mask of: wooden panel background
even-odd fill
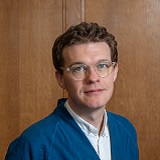
[[[19,0],[15,1],[11,0],[1,0],[0,3],[0,52],[0,107],[1,110],[0,115],[0,159],[3,159],[10,141],[17,137],[24,129],[34,122],[48,115],[54,108],[56,104],[56,100],[63,95],[63,91],[58,86],[55,80],[51,57],[51,50],[53,41],[62,31],[62,1],[44,0],[46,1],[28,0]]]
[[[5,1],[1,1],[0,4],[0,159],[3,159],[3,157],[6,151],[8,143],[11,139],[15,136],[19,129],[18,122],[19,124],[19,119],[18,117],[19,113],[17,112],[19,109],[19,91],[18,93],[19,87],[19,80],[18,75],[19,75],[18,71],[19,69],[18,62],[18,15],[17,11],[18,7],[18,3],[15,2],[15,4],[9,3],[9,4]]]
[[[160,56],[159,52],[160,48],[160,17],[160,2],[157,0],[137,0],[133,1],[129,0],[75,0],[44,0],[46,1],[38,0],[19,0],[15,1],[11,0],[0,0],[0,111],[0,159],[4,159],[5,154],[9,143],[23,131],[27,127],[34,122],[42,118],[51,112],[54,108],[56,104],[56,100],[60,97],[67,96],[66,92],[61,90],[57,84],[54,75],[54,70],[52,66],[51,53],[51,49],[53,41],[59,34],[65,31],[68,26],[84,21],[95,21],[107,27],[109,31],[116,35],[119,46],[119,73],[113,97],[106,109],[125,116],[132,121],[135,126],[137,131],[140,151],[140,160],[154,160],[160,157],[159,149],[160,145],[159,127],[160,125],[160,110],[158,105],[160,102]]]

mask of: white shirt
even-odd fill
[[[82,130],[86,136],[87,137],[94,148],[96,152],[101,160],[111,160],[111,149],[110,138],[109,131],[107,123],[107,115],[106,111],[103,112],[105,112],[103,128],[100,137],[98,134],[98,129],[89,123],[87,122],[75,113],[70,107],[68,103],[68,101],[66,101],[65,106],[68,111],[71,115]]]

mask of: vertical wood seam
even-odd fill
[[[85,0],[81,0],[81,21],[85,21]]]
[[[65,32],[66,28],[66,0],[62,0],[62,32]]]

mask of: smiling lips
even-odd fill
[[[105,90],[103,89],[91,89],[93,90],[88,90],[83,93],[88,94],[98,94],[102,92],[103,91]]]

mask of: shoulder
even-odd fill
[[[63,106],[59,106],[61,107],[58,107],[49,115],[43,119],[33,124],[23,131],[21,135],[12,142],[11,143],[8,149],[6,156],[8,159],[12,159],[12,157],[16,157],[17,160],[22,159],[22,157],[30,157],[31,154],[35,159],[45,159],[45,157],[49,155],[50,147],[50,146],[53,142],[55,138],[58,134],[60,126],[61,127],[65,128],[64,122],[68,115],[65,113],[67,112]],[[59,124],[63,124],[62,126]]]
[[[29,145],[33,144],[37,145],[41,143],[46,142],[47,139],[51,139],[51,136],[54,136],[54,132],[56,132],[56,129],[59,122],[56,119],[53,113],[43,119],[33,124],[23,131],[20,136],[15,139],[11,144],[12,145]]]
[[[64,123],[65,119],[67,119],[69,115],[65,107],[64,108],[64,103],[60,103],[62,104],[58,104],[58,105],[52,113],[46,117],[39,121],[35,123],[30,126],[25,130],[23,132],[21,135],[21,136],[26,137],[30,139],[35,139],[35,141],[38,137],[41,138],[41,142],[43,139],[43,137],[52,136],[54,136],[55,132],[56,132],[59,125],[60,124]]]
[[[110,119],[114,121],[118,122],[131,123],[127,118],[121,115],[110,112],[107,111],[108,120],[109,119]]]
[[[54,122],[52,119],[52,115],[49,115],[49,116],[40,121],[35,123],[29,127],[24,131],[23,131],[21,135],[13,141],[11,143],[9,146],[6,156],[6,159],[9,160],[17,159],[18,160],[22,159],[25,157],[26,160],[29,160],[31,155],[36,159],[37,159],[38,154],[40,160],[46,157],[48,154],[47,148],[49,148],[49,146],[51,138],[52,133],[54,133],[54,129],[56,126],[57,122]],[[46,152],[43,151],[47,150],[46,151]],[[40,158],[41,157],[43,158]]]
[[[58,125],[58,119],[56,120],[55,116],[53,113],[49,115],[43,119],[33,124],[23,131],[21,135],[19,136],[24,137],[25,137],[25,138],[33,140],[35,139],[36,140],[39,136],[40,138],[45,137],[46,134],[49,135],[53,134],[54,130],[55,130],[57,125]],[[41,140],[43,140],[42,138]]]

